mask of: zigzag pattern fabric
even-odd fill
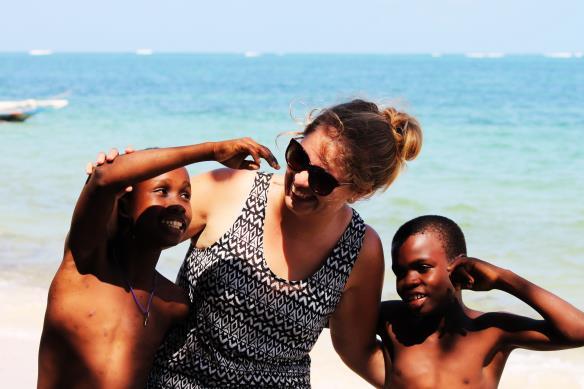
[[[238,387],[303,388],[310,387],[310,358],[308,354],[338,303],[363,241],[365,224],[355,210],[349,225],[324,263],[313,275],[302,281],[287,281],[276,276],[266,264],[263,252],[263,237],[265,210],[271,175],[260,172],[256,177],[250,194],[243,210],[230,230],[206,250],[191,246],[178,275],[177,283],[187,291],[192,304],[188,319],[169,333],[157,354],[148,382],[147,388],[227,388]]]

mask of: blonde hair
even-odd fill
[[[303,135],[307,136],[323,125],[327,133],[334,141],[335,150],[339,157],[335,160],[340,164],[346,179],[352,183],[356,192],[360,193],[362,197],[367,197],[379,190],[386,190],[397,177],[408,161],[415,159],[421,150],[422,142],[422,130],[417,120],[405,112],[401,112],[392,107],[380,108],[377,104],[363,100],[358,99],[322,110],[305,128]]]

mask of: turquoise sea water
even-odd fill
[[[389,262],[389,245],[396,227],[410,218],[427,213],[443,214],[457,220],[466,232],[469,254],[511,269],[584,308],[584,293],[580,287],[584,274],[584,122],[584,58],[555,59],[538,56],[510,56],[494,59],[475,59],[462,56],[302,55],[265,55],[249,59],[241,55],[202,55],[58,54],[38,58],[22,54],[0,54],[0,100],[42,98],[65,93],[71,104],[63,110],[42,113],[22,124],[0,124],[0,159],[2,183],[0,190],[0,281],[47,285],[58,265],[73,206],[85,178],[84,165],[99,151],[131,144],[135,147],[166,146],[250,135],[272,148],[282,163],[286,137],[275,143],[279,133],[300,128],[290,115],[290,105],[298,123],[311,110],[359,96],[396,105],[419,117],[426,134],[422,153],[387,192],[355,205],[359,212],[382,236]],[[502,293],[465,293],[472,304],[481,308],[530,312],[522,303]],[[187,247],[183,246],[164,252],[159,268],[173,279]],[[384,297],[395,297],[393,276],[388,263]],[[192,173],[210,169],[217,165],[204,164],[191,167]]]

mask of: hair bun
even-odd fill
[[[387,121],[397,146],[398,153],[403,161],[409,161],[415,159],[421,150],[422,142],[422,130],[417,120],[406,113],[398,111],[392,107],[384,108],[382,112]]]

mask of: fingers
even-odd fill
[[[450,274],[451,281],[456,288],[460,288],[471,289],[473,286],[475,281],[473,276],[469,272],[466,265],[470,263],[467,257],[463,255],[458,255],[454,260],[447,268]]]
[[[462,287],[460,288],[468,289],[472,289],[475,281],[471,274],[462,266],[458,268],[457,273],[458,284]]]
[[[86,164],[85,171],[87,175],[91,175],[93,173],[94,167],[93,163],[89,162]]]
[[[97,166],[104,164],[106,160],[106,157],[105,153],[101,152],[99,152],[97,156],[96,163]]]
[[[117,148],[111,148],[107,154],[103,152],[99,152],[96,159],[95,164],[92,168],[91,171],[97,166],[102,165],[107,162],[110,163],[114,161],[120,154]],[[135,151],[132,146],[127,146],[125,149],[125,153],[131,153]],[[89,175],[89,163],[86,167],[86,171]]]
[[[108,162],[112,162],[119,154],[119,152],[117,148],[113,148],[112,147],[106,156],[106,161]]]
[[[465,263],[467,261],[467,257],[463,254],[456,256],[452,262],[447,266],[447,270],[451,272],[461,265]]]
[[[124,152],[128,154],[132,153],[136,150],[132,147],[134,146],[129,145],[125,148]]]
[[[280,169],[280,166],[277,160],[271,151],[266,146],[262,145],[250,138],[244,138],[248,146],[248,150],[250,154],[259,167],[260,164],[260,157],[267,161],[270,166],[275,169]]]
[[[254,161],[253,164],[254,164],[259,167],[261,163],[259,151],[256,149],[250,149],[249,152]],[[246,161],[245,159],[244,161]],[[249,162],[251,162],[250,160]]]
[[[253,170],[258,170],[260,166],[259,163],[254,162],[256,161],[243,160],[240,166],[240,169]]]
[[[280,169],[280,166],[277,160],[273,154],[266,146],[260,145],[259,146],[259,152],[261,157],[265,159],[272,168],[276,169]]]

